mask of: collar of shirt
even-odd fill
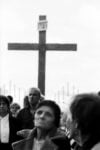
[[[10,132],[9,127],[9,114],[5,115],[7,116],[1,118],[0,123],[0,139],[1,143],[8,143],[9,141],[9,136]]]
[[[9,116],[9,114],[5,115],[7,116],[1,117],[0,115],[0,120],[8,120]]]

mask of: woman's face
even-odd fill
[[[42,106],[36,110],[35,115],[34,123],[36,127],[43,129],[48,130],[55,126],[54,122],[55,120],[55,119],[54,113],[51,107],[47,106]]]
[[[13,113],[11,114],[16,114],[18,112],[19,108],[15,105],[14,105],[12,107],[11,105],[10,111]]]

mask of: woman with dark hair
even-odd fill
[[[26,95],[23,100],[25,100],[23,102],[23,106],[24,108],[28,108],[30,104],[29,103],[28,96]]]
[[[11,106],[12,102],[13,104],[13,96],[9,95],[7,97]]]
[[[7,97],[3,95],[0,95],[0,149],[3,150],[12,150],[12,146],[11,145],[12,143],[21,139],[16,133],[20,130],[20,125],[18,121],[17,122],[16,118],[12,117],[10,111],[10,105],[9,101]]]
[[[34,118],[34,123],[35,127],[31,132],[29,136],[23,140],[15,143],[13,143],[13,149],[16,150],[70,150],[70,144],[68,139],[65,134],[61,133],[58,129],[60,124],[60,120],[61,112],[59,106],[53,101],[49,100],[45,100],[43,101],[42,101],[37,105]]]
[[[75,139],[78,144],[80,148],[80,149],[85,150],[100,150],[100,96],[96,95],[98,94],[93,94],[89,93],[91,94],[80,94],[75,96],[72,103],[71,102],[70,109],[72,117],[72,124],[71,133],[71,137]],[[77,145],[76,147],[78,147]]]

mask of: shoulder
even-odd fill
[[[19,112],[19,113],[29,111],[29,108],[22,108]]]
[[[23,139],[19,141],[12,143],[13,150],[25,150],[27,145],[29,144],[30,139],[26,138],[27,139]]]
[[[63,135],[58,135],[60,136],[56,136],[52,138],[51,137],[52,142],[58,146],[59,148],[59,150],[61,149],[65,150],[67,150],[65,149],[70,150],[70,142],[67,136]]]
[[[14,131],[18,130],[16,131],[21,130],[21,122],[22,121],[18,120],[19,119],[11,116],[9,116],[10,129],[11,128],[14,130],[12,131],[16,130]]]
[[[91,150],[100,150],[100,142],[96,144]]]
[[[19,141],[12,143],[13,150],[21,150],[22,146],[23,148],[26,142],[25,138],[24,140]]]
[[[16,118],[10,115],[9,114],[9,119],[10,121],[15,123],[19,123],[19,120]]]
[[[29,108],[22,108],[19,112],[17,116],[17,117],[22,116],[24,117],[26,115],[30,113],[30,112]]]

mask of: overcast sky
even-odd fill
[[[50,52],[50,51],[46,53],[46,97],[50,97],[54,98],[59,95],[59,91],[65,92],[68,95],[72,95],[78,92],[97,92],[100,88],[100,33],[100,1],[98,0],[49,0],[1,0],[0,3],[0,65],[0,78],[1,86],[7,89],[7,92],[13,94],[18,100],[18,93],[15,92],[11,93],[12,88],[19,89],[27,90],[30,86],[37,86],[38,62],[38,51],[8,51],[7,45],[9,42],[38,43],[38,33],[37,26],[39,15],[46,15],[48,23],[47,32],[46,43],[77,43],[77,52],[70,51],[62,52]]]

